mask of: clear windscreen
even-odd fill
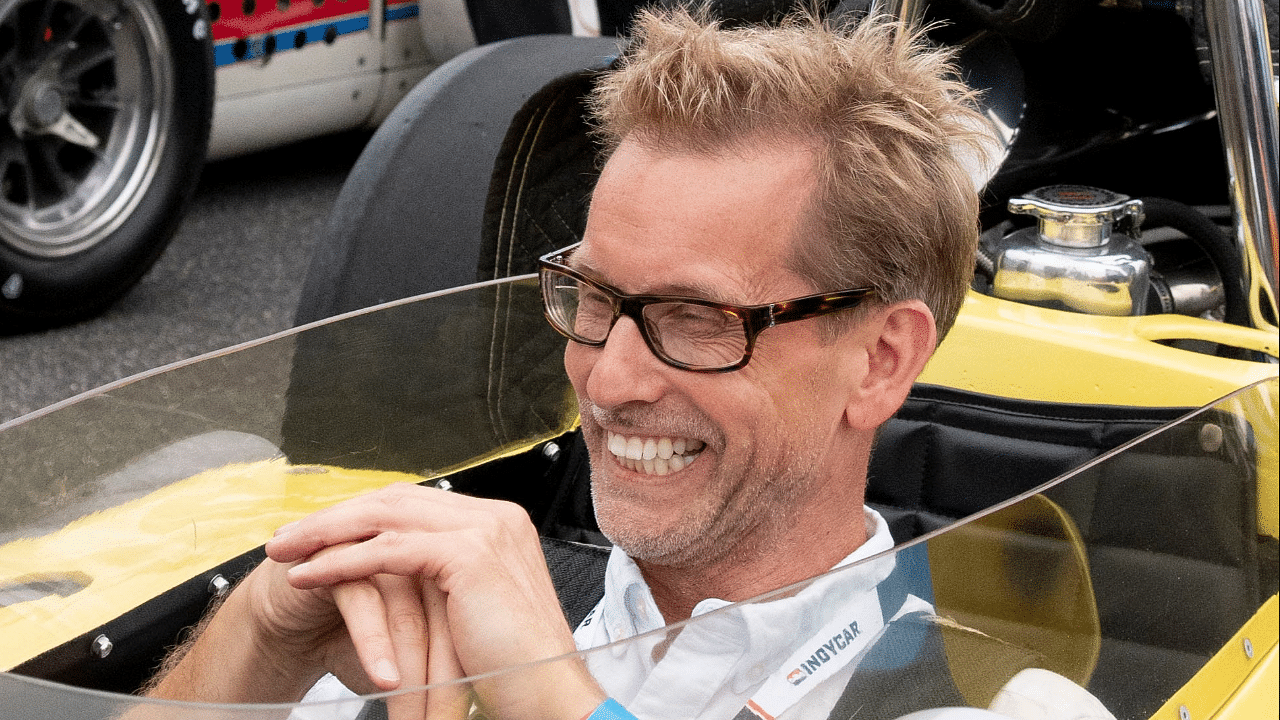
[[[576,405],[562,366],[563,340],[542,320],[536,280],[525,279],[464,289],[327,322],[104,388],[46,413],[21,418],[0,430],[0,669],[11,669],[206,571],[206,584],[215,568],[262,545],[280,525],[341,500],[395,482],[419,482],[525,449],[576,425]]]
[[[754,704],[765,716],[895,718],[923,709],[961,706],[1005,710],[1023,701],[1099,702],[1118,718],[1149,718],[1277,592],[1274,542],[1257,534],[1258,452],[1276,447],[1276,380],[1250,386],[1020,497],[871,558],[787,588],[615,644],[498,673],[390,694],[382,708],[363,698],[288,706],[213,706],[166,703],[2,672],[0,693],[6,718],[355,718],[359,717],[526,718],[557,663],[584,663],[612,695],[642,717],[651,697],[681,693],[690,717],[733,718]],[[321,325],[119,386],[0,430],[0,478],[7,501],[0,509],[0,651],[6,671],[75,647],[90,656],[96,628],[259,546],[277,526],[349,496],[401,479],[418,481],[531,447],[574,426],[575,409],[561,366],[562,341],[540,318],[533,280],[463,290]],[[122,644],[101,658],[103,669],[130,648]]]

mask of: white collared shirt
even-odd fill
[[[825,717],[834,706],[856,668],[859,653],[876,642],[887,622],[912,612],[933,613],[930,605],[910,594],[891,619],[883,616],[877,588],[896,567],[891,555],[818,578],[799,591],[767,602],[738,604],[724,611],[730,602],[707,598],[696,605],[692,615],[701,619],[675,632],[662,632],[663,619],[635,562],[615,548],[607,564],[604,597],[573,634],[579,650],[595,649],[586,656],[589,668],[608,694],[642,720],[734,718],[749,701],[761,703],[776,720]],[[1114,720],[1113,716],[1083,688],[1052,672],[1031,669],[1018,674],[999,694],[990,709],[1006,717],[1045,720]],[[326,676],[307,695],[306,702],[340,701],[295,709],[290,720],[324,720],[355,717],[360,705],[348,702],[356,697],[332,676]],[[883,518],[871,508],[864,509],[869,540],[835,566],[841,568],[893,548],[893,540]],[[848,630],[850,617],[857,619],[857,639]],[[614,647],[609,644],[630,638],[637,639]]]
[[[744,604],[683,627],[658,661],[653,661],[654,648],[665,640],[665,632],[611,648],[603,648],[588,656],[589,669],[608,693],[636,716],[645,720],[664,718],[732,718],[770,677],[793,669],[782,665],[798,650],[807,655],[806,646],[830,638],[823,630],[834,620],[853,613],[865,618],[861,623],[868,640],[884,625],[876,588],[895,568],[892,555],[853,570],[822,577],[794,595],[764,603]],[[636,563],[615,546],[607,563],[604,596],[573,635],[579,649],[596,648],[664,628],[664,620]],[[841,666],[845,670],[830,682],[810,682],[804,688],[804,702],[789,708],[785,716],[803,717],[804,708],[832,708],[854,666]],[[868,541],[835,565],[841,567],[893,548],[894,543],[885,520],[873,510],[865,508]],[[315,685],[304,699],[308,703],[348,699],[354,695],[330,674]],[[728,601],[709,597],[696,605],[692,614],[695,618],[731,605]],[[291,720],[331,717],[321,705],[308,712],[295,710]]]
[[[772,676],[792,671],[796,654],[806,655],[809,647],[831,638],[827,627],[848,623],[841,618],[859,617],[867,641],[884,625],[877,587],[895,567],[892,555],[852,570],[824,576],[793,595],[766,602],[743,604],[685,626],[670,640],[670,631],[591,653],[587,665],[609,695],[642,720],[669,718],[733,718]],[[595,648],[663,628],[664,620],[635,561],[614,547],[606,569],[604,597],[573,634],[579,649]],[[871,508],[864,509],[869,540],[835,566],[841,567],[893,548],[893,540],[884,519]],[[812,682],[801,702],[784,708],[789,716],[803,714],[803,708],[827,710],[834,705],[844,683]],[[724,600],[712,598],[697,603],[692,614],[696,618],[731,604]],[[844,678],[854,667],[843,662]]]

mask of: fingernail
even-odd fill
[[[375,671],[378,677],[388,682],[398,682],[400,677],[396,667],[390,660],[384,658],[379,660],[375,666]]]
[[[287,571],[287,574],[291,577],[302,575],[310,571],[311,563],[309,562],[305,562],[294,566]]]

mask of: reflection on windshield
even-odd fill
[[[575,418],[560,364],[561,342],[532,310],[533,283],[516,284],[454,296],[426,314],[409,303],[361,329],[359,317],[309,330],[127,386],[0,433],[0,479],[21,487],[0,516],[0,624],[5,666],[60,679],[89,668],[130,691],[168,639],[147,638],[137,629],[179,610],[197,617],[232,563],[246,564],[275,527],[308,512],[391,481],[423,481],[484,462],[521,463],[550,473]],[[549,662],[584,662],[595,670],[635,659],[642,682],[694,644],[724,649],[722,667],[710,668],[700,717],[735,717],[750,700],[773,717],[823,717],[834,708],[850,716],[895,718],[918,709],[951,706],[1009,708],[1024,687],[1084,688],[1118,718],[1149,718],[1276,594],[1275,540],[1257,533],[1259,473],[1275,472],[1277,384],[1274,380],[1246,389],[1024,496],[813,580],[618,643]],[[199,718],[357,717],[366,700],[282,708],[173,705],[2,673],[0,691],[8,715],[26,718],[186,717]],[[426,691],[436,717],[504,716],[490,705],[483,679]],[[390,366],[418,363],[433,370],[430,381],[375,382]],[[750,649],[779,636],[787,641],[765,655]],[[91,643],[100,632],[115,644],[107,653]],[[243,397],[210,388],[239,387]],[[502,672],[537,673],[537,665]]]

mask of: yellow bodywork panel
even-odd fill
[[[1276,356],[1279,342],[1273,333],[1181,316],[1100,317],[1035,307],[997,299],[970,292],[954,327],[920,377],[922,382],[1006,397],[1051,402],[1142,406],[1201,407],[1237,389],[1279,374],[1275,364],[1231,360],[1169,346],[1159,341],[1194,340],[1227,344]]]
[[[1273,644],[1265,653],[1258,665],[1242,683],[1216,716],[1214,720],[1264,720],[1268,718],[1274,719],[1280,717],[1280,707],[1275,703],[1280,695],[1280,668],[1277,661],[1277,646]]]
[[[159,489],[143,498],[76,520],[59,531],[41,537],[20,539],[0,546],[0,591],[15,595],[23,586],[46,587],[57,582],[85,588],[64,597],[57,593],[0,607],[0,669],[7,670],[76,636],[85,633],[192,578],[194,574],[232,559],[264,544],[276,528],[339,501],[396,482],[419,482],[424,478],[402,473],[291,465],[282,459],[215,468]],[[41,558],[39,574],[31,574],[32,558]]]
[[[1277,667],[1278,617],[1280,613],[1280,600],[1274,594],[1258,611],[1208,663],[1153,716],[1151,720],[1183,720],[1183,707],[1192,720],[1260,720],[1277,717],[1280,712],[1276,704],[1278,688]]]

